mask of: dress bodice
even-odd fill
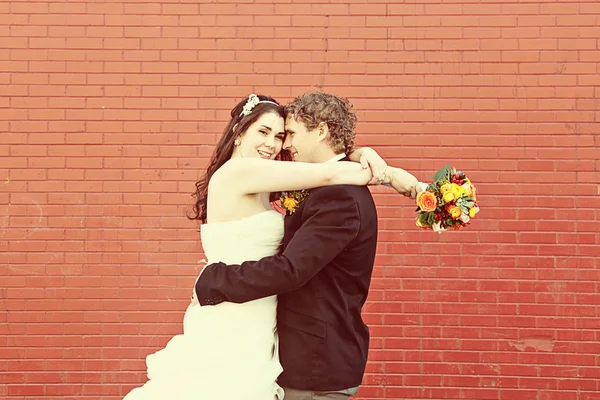
[[[254,261],[277,253],[281,244],[284,229],[283,216],[275,210],[269,210],[240,219],[231,221],[210,223],[201,225],[201,241],[208,263],[222,262],[228,264],[237,264],[247,261]]]

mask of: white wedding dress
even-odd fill
[[[184,333],[173,337],[164,349],[148,356],[146,360],[149,381],[142,386],[133,390],[126,396],[124,400],[271,400],[283,397],[283,391],[275,382],[282,370],[279,362],[276,329],[276,313],[277,301],[275,295],[241,304],[224,303],[214,306],[189,305],[186,311],[183,325]],[[208,263],[220,261],[229,264],[239,264],[244,261],[255,260],[277,253],[283,236],[283,216],[276,211],[271,210],[238,220],[201,225],[201,240]]]

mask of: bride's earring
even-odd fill
[[[234,140],[234,144],[235,146],[239,146],[241,143],[240,139],[239,138]]]

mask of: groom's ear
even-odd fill
[[[324,140],[328,137],[329,133],[329,129],[327,123],[325,122],[320,122],[317,127],[318,131],[318,140],[320,141]]]

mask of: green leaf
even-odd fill
[[[439,187],[434,183],[428,185],[427,190],[435,194],[436,194],[437,197],[439,197],[441,196]]]
[[[433,180],[437,182],[438,181],[447,176],[449,171],[451,167],[450,165],[447,165],[441,169],[434,175]]]
[[[457,200],[456,205],[462,208],[464,207],[468,209],[469,208],[473,207],[474,203],[473,201],[469,200],[465,197],[462,197]]]
[[[429,212],[428,214],[427,224],[429,225],[433,225],[435,222],[435,217],[433,212]]]
[[[432,212],[422,212],[422,211],[418,213],[418,219],[420,224],[427,226],[431,225],[435,222],[434,213]]]

